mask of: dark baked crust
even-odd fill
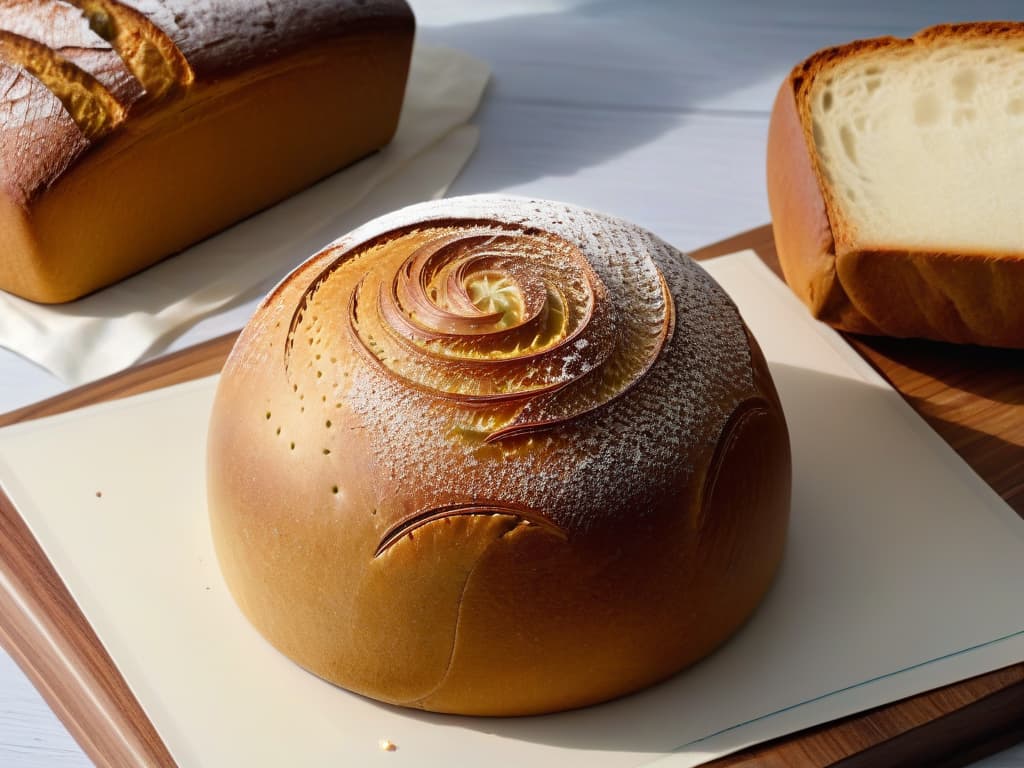
[[[0,4],[0,29],[38,42],[53,50],[59,56],[77,66],[100,82],[118,102],[128,108],[144,95],[144,90],[109,43],[93,31],[79,9],[61,0],[34,0],[28,3],[21,0],[3,0]]]
[[[982,39],[1024,39],[1024,24],[1013,22],[984,22],[971,24],[947,24],[924,29],[908,40],[889,37],[858,41],[820,51],[795,67],[780,89],[770,119],[767,164],[767,188],[778,255],[788,284],[816,317],[837,328],[852,332],[1007,347],[1024,347],[1024,303],[1017,298],[1024,289],[1024,252],[1007,253],[919,251],[894,247],[864,247],[833,198],[829,183],[818,164],[814,145],[809,97],[814,80],[826,73],[835,62],[900,47]]]
[[[377,32],[384,30],[411,35],[414,25],[412,14],[405,0],[262,0],[258,3],[251,0],[119,0],[122,4],[141,12],[166,33],[185,57],[197,79],[216,78],[230,75],[264,61],[280,58],[320,42],[344,36]]]
[[[88,141],[61,103],[44,85],[20,68],[0,63],[0,181],[8,199],[18,206],[24,206],[36,192],[53,184],[75,159],[88,148]]]

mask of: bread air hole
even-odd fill
[[[978,80],[976,73],[972,70],[961,70],[954,75],[952,79],[953,94],[956,100],[963,102],[970,101],[972,98],[976,89]]]
[[[913,107],[915,124],[922,126],[927,126],[936,124],[939,120],[942,114],[942,108],[941,103],[934,93],[928,92],[920,95],[915,99]]]
[[[845,125],[840,128],[840,137],[842,145],[847,156],[851,163],[857,165],[856,145],[856,141],[854,133],[849,126]]]
[[[825,145],[825,136],[824,131],[821,125],[818,121],[812,121],[812,134],[814,142],[819,151],[821,152]]]

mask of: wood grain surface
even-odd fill
[[[0,639],[91,758],[100,766],[173,766],[172,759],[89,626],[9,501],[0,494]],[[755,747],[711,764],[720,768],[742,766],[906,766],[910,765],[961,766],[1024,739],[1024,663]],[[1021,516],[1024,511],[1024,353],[903,340],[847,337],[850,342]],[[0,417],[0,425],[16,423],[217,373],[235,340],[231,334]],[[778,273],[770,227],[762,227],[693,253],[698,260],[751,247]]]

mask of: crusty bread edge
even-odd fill
[[[832,325],[849,324],[859,325],[860,316],[850,318],[852,307],[837,276],[833,232],[820,179],[809,148],[811,141],[797,112],[792,76],[779,90],[769,124],[767,166],[768,198],[777,253],[787,282],[815,317]]]
[[[989,38],[1000,35],[1024,39],[1024,24],[1016,22],[982,22],[931,26],[906,39],[887,37],[856,41],[817,52],[795,67],[780,87],[770,118],[767,154],[767,190],[778,256],[787,282],[815,317],[841,330],[868,334],[913,337],[992,346],[1024,347],[1024,312],[1001,287],[1024,284],[1024,253],[910,251],[897,247],[858,248],[856,230],[844,217],[816,160],[809,96],[813,82],[834,61],[943,38]],[[892,303],[898,285],[905,300]]]

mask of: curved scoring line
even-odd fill
[[[286,375],[290,370],[290,358],[295,336],[304,313],[308,307],[311,299],[334,273],[369,250],[405,236],[425,227],[438,228],[472,227],[482,231],[489,228],[499,234],[517,235],[542,233],[536,228],[506,228],[514,225],[483,219],[468,219],[445,217],[400,226],[346,247],[344,239],[324,249],[335,251],[345,248],[343,252],[320,270],[303,291],[289,323],[287,338],[282,351]],[[289,284],[291,277],[285,278],[264,300],[264,304],[279,295]],[[292,274],[298,275],[302,267]]]
[[[435,320],[451,325],[458,323],[478,324],[484,326],[497,322],[502,315],[495,312],[484,312],[472,304],[459,308],[469,314],[459,314],[450,310],[441,308],[436,301],[429,296],[425,286],[419,285],[419,291],[414,291],[401,285],[402,276],[397,275],[389,282],[381,280],[380,292],[388,297],[391,305],[395,308],[394,316],[413,332],[423,336],[444,337],[456,337],[464,335],[475,335],[471,329],[467,331],[439,330],[426,327],[413,317],[407,317],[403,310],[411,311],[415,315],[431,317]],[[441,299],[449,304],[448,287],[443,286]],[[386,311],[378,300],[379,310],[386,319],[393,313]],[[407,308],[402,294],[409,294],[406,298],[411,306]]]
[[[406,535],[432,522],[456,516],[489,515],[500,515],[518,518],[526,523],[544,528],[566,542],[569,538],[566,530],[552,521],[544,514],[532,508],[483,501],[456,503],[428,508],[409,515],[389,527],[383,536],[374,554],[375,559],[381,555],[394,544]]]
[[[496,233],[471,230],[467,232],[435,237],[417,248],[390,282],[389,299],[396,308],[409,309],[448,328],[430,327],[413,318],[402,318],[404,323],[433,338],[467,335],[485,335],[491,332],[479,330],[500,320],[502,313],[488,312],[476,306],[462,288],[469,271],[479,264],[489,261],[512,261],[523,258],[522,254],[494,249],[494,245],[501,241],[524,239],[541,239],[535,235],[518,235],[508,232]],[[435,278],[440,296],[433,296],[428,286]],[[520,323],[528,322],[537,315],[535,311],[526,313]],[[449,305],[456,310],[442,308],[442,304]],[[447,279],[439,280],[446,271]],[[538,305],[543,303],[542,298],[537,298]]]
[[[525,314],[518,325],[496,330],[486,330],[478,332],[455,333],[428,329],[409,318],[394,304],[393,295],[383,282],[379,285],[377,307],[384,324],[395,330],[394,339],[404,342],[411,349],[419,350],[428,355],[433,354],[430,350],[419,343],[463,341],[467,343],[482,342],[523,331],[528,327],[544,323],[547,319],[548,309],[545,302],[534,314]],[[500,315],[494,313],[470,319],[474,321],[480,321],[485,325],[500,320]],[[441,354],[436,354],[437,359],[455,360],[460,358]],[[548,349],[544,348],[530,354],[540,354]],[[516,359],[524,359],[527,355],[523,355]],[[563,306],[565,301],[558,299]]]
[[[494,237],[509,236],[550,237],[554,234],[534,227],[515,227],[499,222],[485,220],[446,218],[396,228],[348,248],[339,256],[326,265],[308,285],[293,313],[283,351],[286,375],[290,374],[290,360],[297,330],[311,299],[334,273],[370,249],[409,234],[426,225],[434,228],[457,227],[473,227],[492,232]],[[351,319],[356,314],[355,299],[366,275],[358,281],[350,296],[348,330],[351,339],[364,357],[395,378],[429,396],[463,405],[495,405],[524,398],[553,397],[561,390],[580,379],[571,380],[519,393],[500,393],[485,395],[472,395],[443,392],[410,380],[391,370],[372,352],[352,326]],[[646,366],[620,391],[607,400],[568,416],[547,422],[537,421],[511,425],[494,431],[484,439],[488,443],[570,422],[613,402],[631,389],[649,372],[674,334],[676,317],[674,301],[660,269],[656,269],[664,298],[665,314],[658,348],[651,356]],[[567,344],[579,335],[591,319],[595,307],[592,301],[586,317],[562,343]],[[584,255],[581,261],[589,287],[594,294],[593,268]],[[496,364],[521,361],[525,358],[491,361]],[[554,233],[579,253],[580,247]],[[582,376],[600,369],[595,367]],[[537,354],[550,352],[550,348]]]
[[[650,371],[673,336],[676,322],[675,305],[669,288],[660,269],[656,270],[662,290],[665,310],[661,336],[657,344],[657,348],[645,366],[618,392],[608,399],[566,417],[547,421],[534,421],[518,424],[514,420],[511,425],[497,429],[484,438],[484,443],[488,444],[506,438],[518,436],[573,421],[608,405],[620,398],[634,387]],[[592,375],[601,368],[596,368],[584,375]],[[547,395],[553,398],[557,390]]]
[[[410,342],[387,322],[390,314],[383,306],[384,295],[390,293],[383,282],[376,296],[375,308],[382,320],[381,329],[396,343],[418,357],[424,357],[455,369],[459,367],[489,369],[495,373],[513,370],[535,359],[558,354],[559,349],[569,345],[586,331],[596,311],[598,296],[607,292],[588,259],[576,245],[556,234],[531,232],[527,237],[543,239],[542,235],[562,239],[577,255],[576,262],[590,297],[575,328],[556,345],[518,356],[498,359],[478,358],[464,359],[439,355]],[[436,388],[408,376],[391,367],[375,353],[353,322],[357,322],[368,274],[364,274],[353,288],[348,301],[348,323],[350,336],[367,359],[389,376],[398,380],[410,388],[432,397],[460,404],[498,404],[552,394],[573,383],[574,379],[551,382],[519,391],[482,394],[451,392]],[[405,269],[412,259],[429,260],[441,251],[424,252],[438,240],[451,244],[469,239],[480,240],[482,235],[470,232],[465,238],[458,234],[439,237],[416,248],[412,257],[406,259],[401,269]],[[501,237],[514,237],[518,233],[504,232],[482,239],[486,242]],[[506,334],[515,329],[503,329],[493,334]],[[478,338],[486,338],[487,334],[465,334]],[[591,370],[600,368],[601,360]],[[562,300],[563,306],[568,307],[568,301]],[[396,296],[391,292],[390,299],[395,300]]]
[[[555,233],[531,230],[520,233],[508,231],[483,237],[477,232],[439,237],[418,247],[403,266],[408,280],[413,282],[405,266],[415,259],[424,263],[443,253],[443,249],[469,240],[482,239],[484,245],[504,237],[510,238],[519,237],[543,240],[545,235],[564,241],[576,254],[576,262],[589,298],[573,331],[556,345],[514,357],[496,359],[492,362],[528,361],[551,352],[574,341],[585,332],[595,313],[596,297],[606,289],[583,252],[577,245]],[[446,339],[470,336],[482,339],[512,332],[514,327],[491,331],[450,332],[433,330],[402,318],[403,325],[426,339]],[[460,258],[456,271],[461,275],[463,269],[477,262],[491,258],[512,259],[513,254],[496,251],[485,251],[481,253],[470,253]],[[484,324],[489,320],[497,317],[496,313],[484,313],[473,305],[472,310],[477,316],[469,318],[439,309],[435,311],[439,316],[463,319]],[[431,304],[422,278],[419,282],[421,296],[414,298],[414,309]],[[390,289],[382,288],[387,291],[392,302],[400,308],[402,303],[393,279]],[[563,307],[570,307],[563,291],[556,286]],[[520,325],[526,324],[536,319],[536,313],[525,316]],[[378,310],[385,319],[391,314],[383,309],[378,299]],[[437,359],[456,362],[459,358],[444,356],[433,356]],[[422,254],[438,241],[443,243],[430,253]],[[428,351],[416,345],[415,349],[429,355]]]
[[[343,252],[320,270],[303,291],[300,299],[292,315],[288,330],[289,343],[283,345],[286,371],[294,336],[299,324],[299,319],[308,307],[311,298],[333,273],[371,249],[428,227],[434,229],[457,228],[470,228],[482,232],[490,232],[497,236],[533,236],[540,237],[552,234],[543,229],[491,219],[448,217],[440,217],[398,226],[362,241],[346,245],[344,238],[323,250],[340,250],[344,248]],[[265,298],[266,302],[278,295],[288,286],[291,278],[286,278]],[[300,266],[295,274],[302,271]]]
[[[432,314],[439,318],[456,320],[463,319],[462,315],[441,309],[428,296],[429,282],[445,267],[445,259],[458,258],[447,253],[448,249],[456,247],[464,250],[470,248],[478,241],[483,245],[495,239],[495,233],[468,232],[435,237],[419,246],[404,262],[400,271],[391,281],[393,298],[397,307],[406,304],[401,293],[406,293],[415,310],[423,314]],[[485,315],[474,306],[468,310],[478,315],[477,321]],[[401,272],[404,272],[408,286],[401,284]],[[442,294],[446,289],[445,285],[441,285]]]
[[[396,379],[409,388],[434,398],[462,405],[481,404],[479,405],[498,404],[552,393],[569,385],[572,381],[558,382],[519,392],[475,394],[452,392],[436,389],[408,377],[387,366],[373,351],[352,323],[352,319],[356,316],[359,288],[365,279],[364,275],[350,295],[348,313],[349,321],[346,325],[354,347],[362,354],[365,359],[390,377]],[[489,367],[514,368],[522,358],[514,358],[506,360],[476,360],[468,361],[450,360],[444,361],[453,366],[477,363]],[[385,327],[386,334],[391,332]]]
[[[552,353],[559,347],[571,343],[585,330],[585,326],[593,316],[593,304],[574,331],[556,343],[552,341],[531,351],[520,349],[498,356],[465,357],[457,353],[444,353],[426,346],[432,342],[439,342],[443,345],[453,342],[469,345],[495,343],[504,337],[535,334],[548,322],[551,309],[548,301],[541,304],[536,313],[525,315],[518,325],[500,329],[463,334],[428,330],[415,323],[403,314],[400,307],[394,306],[394,295],[382,281],[379,286],[376,308],[384,330],[395,343],[412,354],[435,362],[440,365],[480,365],[494,370],[526,364]],[[562,315],[560,334],[568,324],[568,301],[558,286],[550,288],[548,299],[555,299]],[[356,293],[362,292],[362,282],[356,287]]]

